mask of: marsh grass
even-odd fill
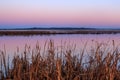
[[[9,57],[6,57],[6,50],[0,51],[0,79],[3,80],[120,80],[120,65],[119,61],[120,59],[120,55],[118,46],[115,46],[114,40],[113,43],[113,48],[114,49],[110,50],[105,46],[103,44],[99,43],[91,50],[91,53],[85,53],[86,47],[87,42],[84,47],[80,52],[81,53],[77,54],[75,52],[75,46],[73,45],[65,46],[67,45],[62,45],[58,47],[55,47],[54,43],[51,39],[48,43],[46,41],[44,47],[43,52],[41,52],[41,48],[39,45],[39,43],[37,43],[35,49],[32,50],[29,45],[25,45],[25,49],[22,55],[14,55],[11,66],[10,67],[9,61]],[[19,54],[19,49],[17,51]]]

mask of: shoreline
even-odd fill
[[[120,30],[0,30],[0,35],[45,35],[58,34],[115,34],[120,33]]]

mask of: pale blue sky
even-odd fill
[[[120,10],[120,0],[1,0],[0,3],[0,8],[1,6],[4,10],[5,7],[9,7],[9,8],[13,6],[13,7],[17,7],[26,8],[26,7],[31,8],[38,8],[38,10],[41,6],[41,8],[44,7],[51,9],[55,9],[56,7],[56,9],[60,8],[64,9],[63,8],[71,9],[72,8],[77,8],[77,9],[81,8],[85,9],[83,8],[95,8],[95,7],[99,9],[99,8],[103,9],[107,7],[108,8],[113,8],[119,10]]]
[[[55,24],[53,23],[57,23],[55,25],[61,26],[65,25],[80,26],[84,24],[85,25],[89,26],[88,24],[101,26],[100,25],[98,25],[98,23],[103,25],[104,26],[103,24],[107,24],[105,26],[110,24],[110,26],[115,25],[119,25],[120,23],[120,4],[120,0],[0,0],[0,25],[2,25],[1,27],[5,25],[18,25],[16,26],[24,25],[33,26],[46,25],[51,26]],[[41,17],[43,20],[45,21],[41,21]],[[73,18],[73,23],[71,23],[72,21]],[[11,20],[11,16],[13,16],[12,18]],[[32,20],[34,21],[30,20],[30,19],[34,19]],[[42,15],[40,14],[41,12],[42,14]],[[32,18],[34,18],[35,15],[35,19]],[[38,18],[36,17],[37,15],[38,17]],[[54,16],[55,14],[55,18]],[[92,19],[93,17],[93,21]],[[97,25],[95,24],[97,23]],[[105,17],[106,16],[108,17]],[[32,23],[33,22],[33,25]],[[10,29],[10,26],[9,27]]]

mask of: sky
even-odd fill
[[[22,27],[20,28],[37,27],[93,27],[100,28],[105,27],[116,28],[120,28],[120,0],[0,0],[0,28],[15,28]]]

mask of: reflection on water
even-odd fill
[[[63,67],[63,71],[68,73],[70,71],[68,70],[73,70],[73,72],[77,71],[79,72],[76,72],[81,74],[81,71],[78,70],[82,70],[82,72],[88,75],[87,73],[92,73],[90,72],[97,74],[96,69],[97,69],[99,73],[99,70],[104,69],[104,72],[100,73],[101,74],[108,73],[109,75],[109,71],[106,71],[106,69],[110,69],[110,71],[115,71],[116,75],[119,70],[119,54],[118,50],[107,50],[110,52],[105,52],[106,50],[104,46],[106,46],[108,45],[109,48],[113,48],[114,49],[116,45],[119,45],[120,35],[120,34],[112,35],[105,34],[99,35],[78,35],[74,34],[76,35],[60,35],[42,36],[1,36],[0,39],[0,63],[1,61],[0,71],[4,71],[1,73],[6,76],[7,74],[8,73],[12,71],[12,72],[16,74],[17,70],[19,70],[19,72],[17,75],[21,72],[21,74],[24,74],[34,72],[36,71],[36,69],[40,69],[47,71],[49,71],[53,70],[51,68],[56,71],[52,71],[53,72],[59,71],[57,68]],[[45,56],[41,57],[43,53],[39,53],[39,46],[41,46],[41,50],[45,51],[44,50],[44,48],[45,42],[49,42],[50,40],[51,45],[47,46],[46,52],[44,53],[48,56]],[[30,56],[31,52],[29,52],[28,53],[27,48],[25,52],[23,52],[25,48],[25,44],[29,45],[35,52],[31,51],[33,52],[32,56]],[[5,59],[4,53],[2,54],[1,50],[4,50],[5,47],[7,54],[9,54],[10,59]],[[23,53],[25,54],[19,54],[25,57],[21,57],[21,58],[17,56],[13,58],[15,50],[16,51],[18,51],[19,53]],[[85,56],[83,53],[83,56],[79,55],[76,53],[82,52],[81,49],[83,49],[85,45],[86,43],[87,45],[85,49]],[[60,51],[56,48],[60,47],[61,49],[61,44],[63,47],[63,51],[57,53],[57,55],[55,54],[54,56],[54,49],[56,52],[56,50]],[[71,52],[74,51],[70,48],[74,46],[76,45],[76,52]],[[104,45],[102,48],[98,46],[99,43],[102,43]],[[69,49],[67,51],[66,47],[67,45]],[[53,47],[52,41],[54,41],[54,45],[55,44]],[[92,53],[88,52],[89,51],[90,48]],[[75,54],[73,53],[77,54],[76,55],[77,56],[72,56]],[[39,73],[40,70],[38,71],[38,75]],[[95,49],[96,51],[92,50]],[[94,53],[93,54],[93,55],[90,54]],[[97,47],[94,46],[96,46],[97,44]],[[7,69],[6,67],[7,64]]]
[[[43,50],[44,52],[44,47],[45,43],[50,41],[51,40],[55,41],[54,42],[55,48],[57,48],[63,46],[68,46],[70,49],[72,45],[72,48],[75,47],[75,52],[74,52],[75,54],[80,53],[83,49],[86,44],[85,51],[85,53],[89,53],[93,50],[91,49],[95,49],[97,44],[100,43],[101,43],[108,46],[108,48],[113,48],[113,41],[116,46],[118,46],[120,43],[120,34],[100,34],[102,35],[85,34],[87,35],[75,34],[70,35],[66,34],[68,35],[60,35],[40,36],[39,35],[33,36],[0,36],[0,50],[4,50],[5,49],[7,54],[8,54],[10,58],[9,61],[11,65],[11,62],[14,56],[15,52],[17,52],[19,49],[19,53],[16,54],[23,53],[24,53],[26,43],[29,47],[30,45],[30,48],[34,50],[36,46],[36,44],[40,46],[41,47],[41,51]],[[83,61],[87,60],[84,57]],[[109,49],[108,51],[110,51]]]
[[[36,35],[38,36],[0,36],[0,49],[3,50],[5,46],[6,51],[10,53],[10,54],[14,53],[17,49],[18,48],[21,50],[19,51],[23,51],[25,46],[25,44],[30,45],[32,49],[33,48],[36,46],[36,42],[37,44],[38,42],[42,49],[43,45],[44,47],[45,42],[50,40],[50,39],[54,41],[55,46],[60,46],[62,44],[71,45],[75,44],[76,45],[76,49],[79,50],[84,47],[84,46],[87,42],[87,47],[85,48],[89,49],[94,45],[95,47],[95,43],[96,41],[100,43],[103,42],[101,43],[106,43],[111,44],[112,42],[112,40],[114,40],[116,45],[119,45],[120,41],[119,43],[120,38],[120,34],[104,34],[98,35],[88,34],[84,35],[78,34],[74,34],[70,35],[58,35],[42,36]]]

